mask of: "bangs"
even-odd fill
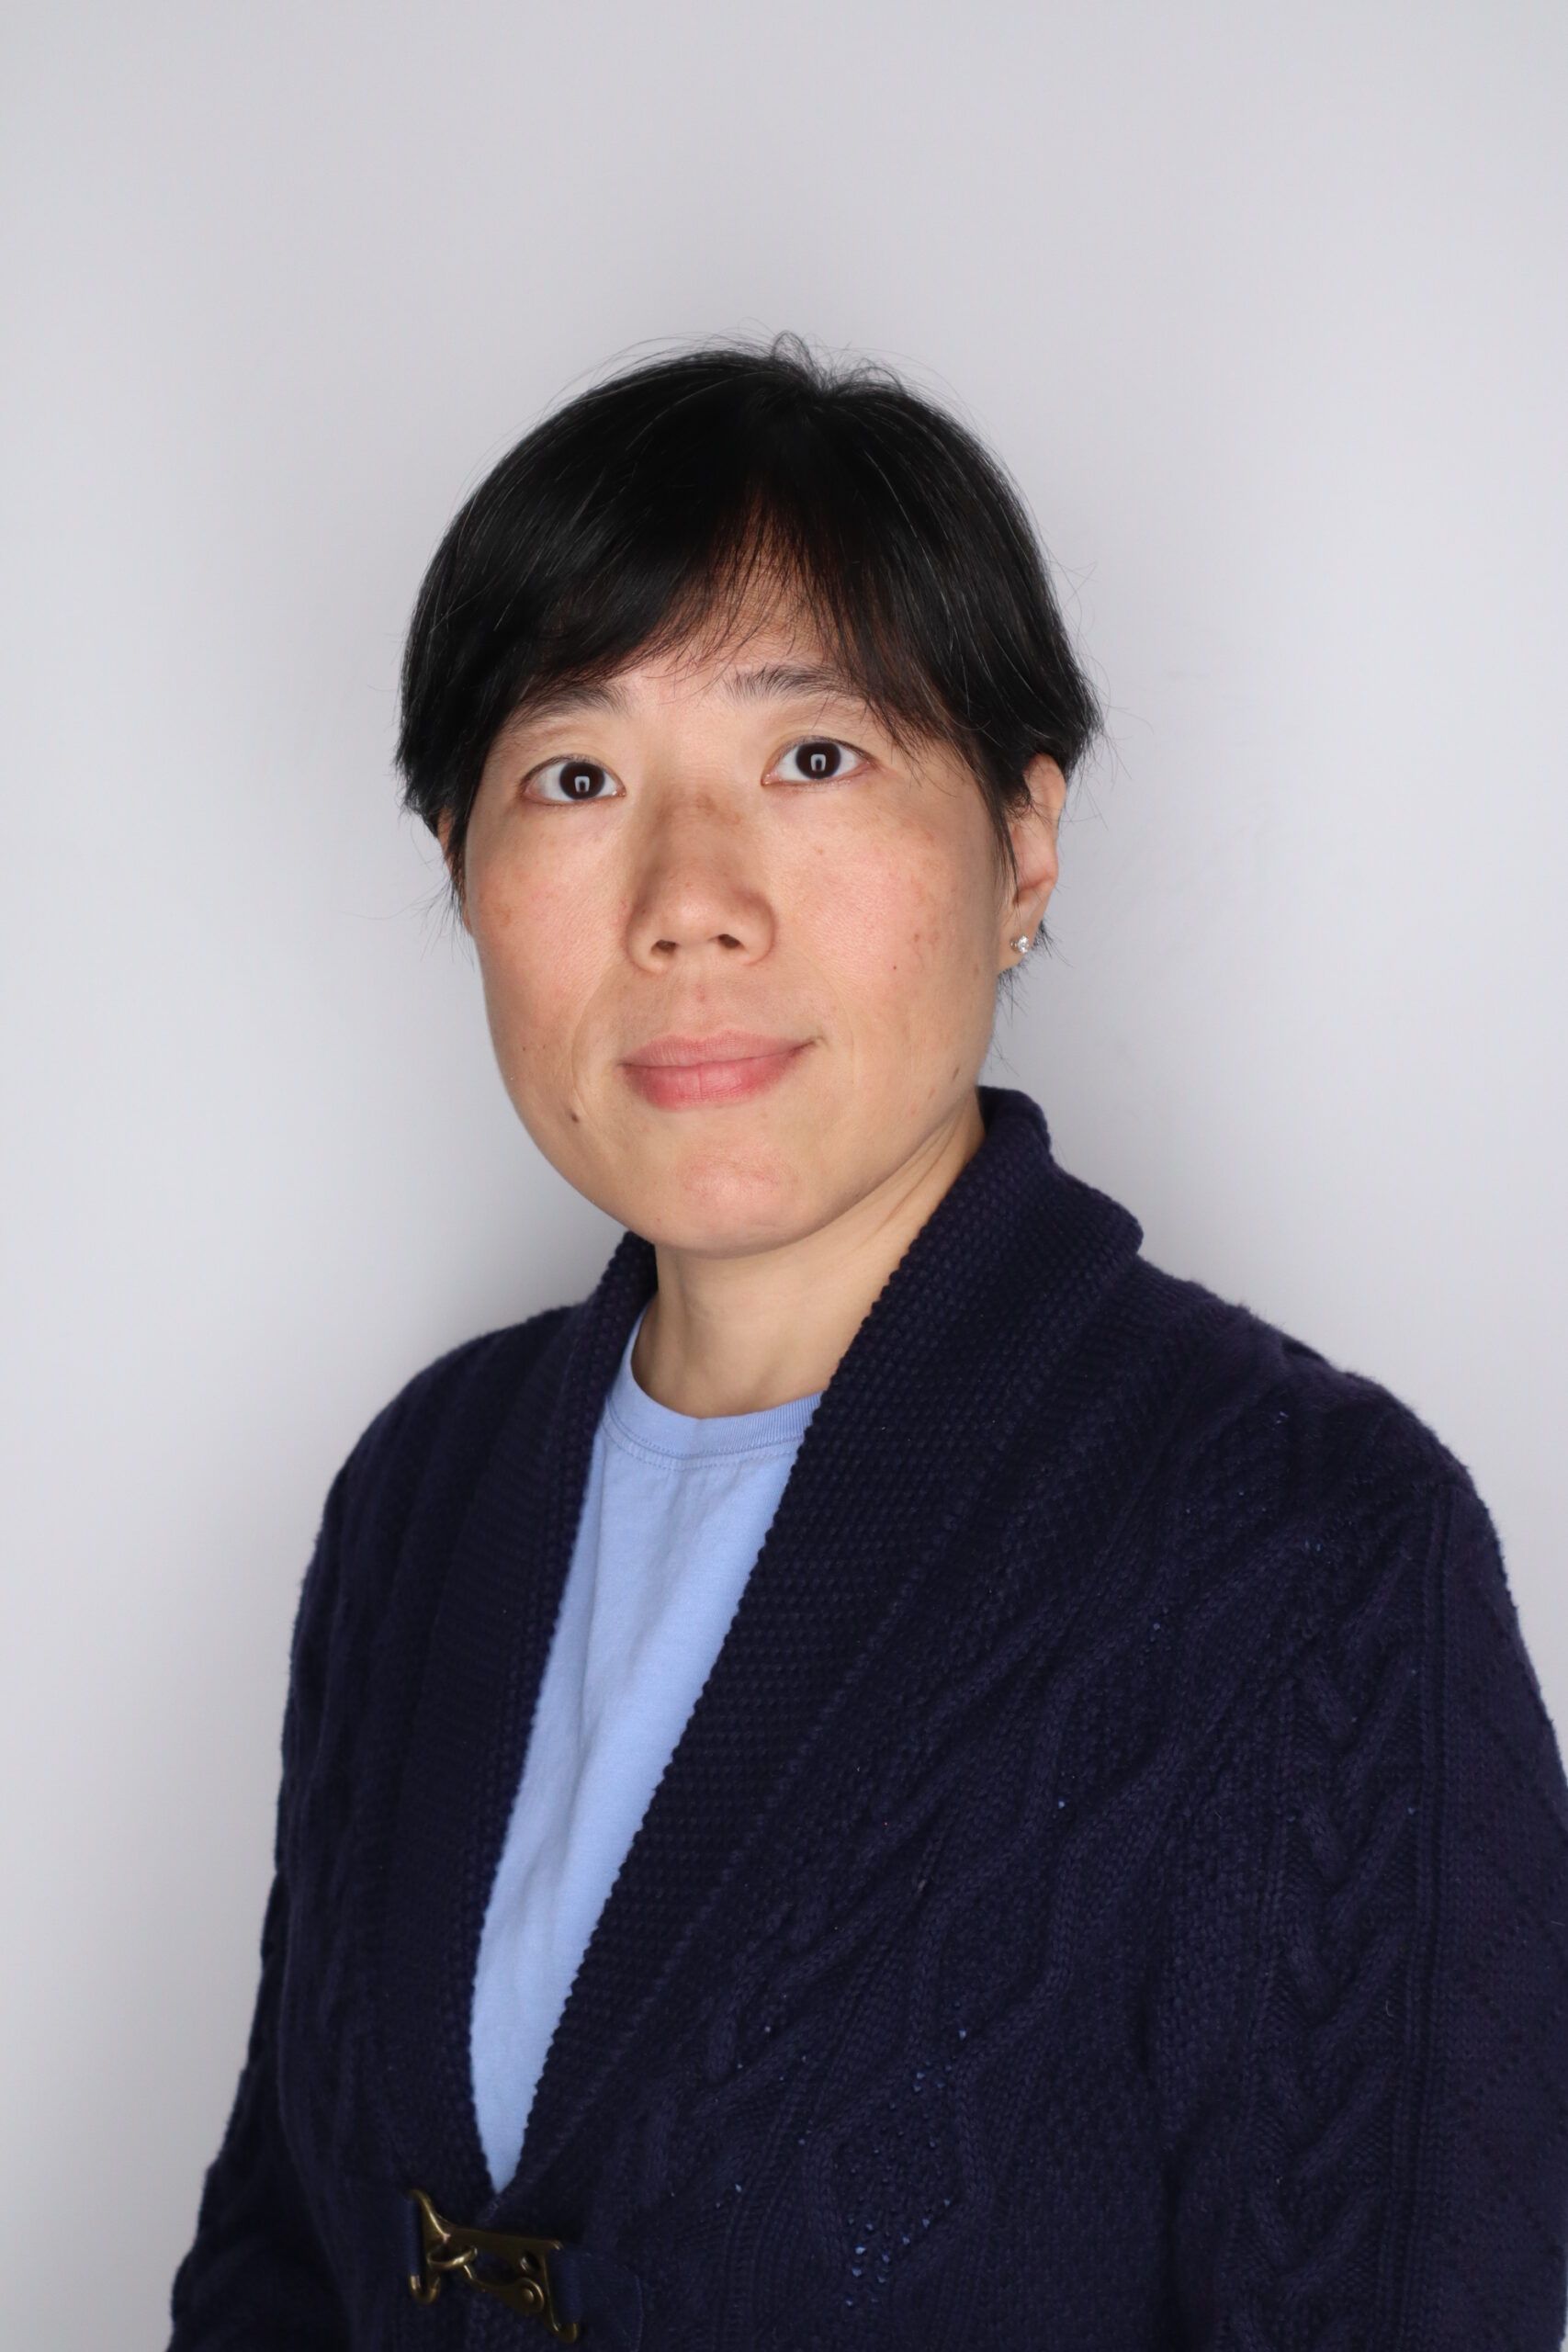
[[[626,667],[646,661],[679,670],[712,660],[738,660],[755,638],[776,629],[797,640],[803,655],[841,677],[846,693],[863,702],[896,741],[953,736],[954,721],[907,635],[894,627],[884,582],[875,573],[876,547],[848,548],[833,537],[836,518],[778,503],[773,484],[750,486],[729,512],[716,515],[711,533],[678,548],[666,541],[664,561],[650,561],[645,545],[633,548],[618,574],[613,601],[591,574],[568,583],[513,690],[503,724],[575,687],[603,685]],[[857,594],[846,594],[846,580],[859,582]]]

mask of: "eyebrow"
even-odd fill
[[[817,695],[864,704],[864,693],[846,673],[835,665],[820,663],[770,663],[724,673],[718,684],[724,697],[742,705]],[[584,712],[625,713],[627,707],[625,695],[612,680],[592,684],[565,684],[525,704],[516,711],[512,725],[519,730]]]

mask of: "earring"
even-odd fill
[[[1023,934],[1013,940],[1011,944],[1021,954],[1027,952],[1032,944],[1031,937],[1027,934]]]

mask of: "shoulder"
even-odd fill
[[[1177,1433],[1183,1477],[1289,1508],[1323,1508],[1354,1494],[1396,1503],[1416,1490],[1472,1484],[1469,1466],[1413,1403],[1378,1377],[1340,1362],[1243,1304],[1139,1260],[1133,1279],[1172,1324],[1184,1320],[1190,1332]]]
[[[517,1322],[470,1337],[440,1353],[404,1380],[367,1422],[336,1475],[334,1491],[340,1489],[344,1518],[356,1524],[369,1512],[409,1505],[425,1484],[454,1474],[460,1478],[483,1457],[504,1413],[573,1309],[570,1305],[551,1306]]]
[[[314,1549],[299,1591],[292,1645],[295,1683],[319,1684],[328,1656],[357,1653],[388,1602],[398,1560],[413,1551],[426,1558],[443,1556],[450,1546],[504,1415],[574,1309],[570,1305],[547,1307],[523,1320],[470,1337],[440,1353],[405,1379],[367,1421],[333,1477],[323,1504]]]
[[[1209,1298],[1194,1321],[1190,1366],[1156,1492],[1157,1520],[1142,1527],[1171,1661],[1164,1720],[1190,1766],[1169,1838],[1183,1855],[1223,1791],[1283,1789],[1290,1772],[1310,1776],[1320,1824],[1330,1802],[1375,1805],[1396,1781],[1401,1792],[1391,1820],[1408,1820],[1424,1790],[1451,1791],[1460,1811],[1502,1822],[1506,1788],[1527,1798],[1558,1857],[1549,1867],[1568,1870],[1568,1792],[1561,1753],[1494,1520],[1468,1463],[1417,1407],[1382,1379],[1351,1368],[1240,1304]]]
[[[1267,1641],[1249,1659],[1249,1680],[1270,1657],[1276,1668],[1325,1635],[1372,1625],[1416,1645],[1441,1600],[1444,1580],[1481,1572],[1510,1610],[1495,1530],[1468,1463],[1414,1403],[1375,1374],[1353,1368],[1242,1304],[1141,1261],[1135,1274],[1159,1311],[1189,1317],[1190,1337],[1157,1483],[1164,1528],[1180,1562],[1186,1600],[1217,1626],[1233,1613]]]

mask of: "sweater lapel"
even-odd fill
[[[686,1964],[721,1971],[742,1894],[740,1865],[865,1656],[886,1638],[1001,1456],[1019,1420],[1140,1246],[1143,1231],[1126,1208],[1058,1168],[1040,1106],[1019,1090],[980,1087],[987,1135],[882,1288],[823,1392],[718,1655],[602,1910],[546,2056],[514,2178],[491,2199],[470,2095],[468,2027],[479,1937],[576,1533],[600,1411],[634,1321],[657,1284],[652,1244],[626,1231],[592,1294],[562,1320],[513,1405],[475,1493],[437,1611],[403,1783],[389,1891],[382,1996],[400,2150],[446,2208],[501,2227],[570,2227],[570,2216],[541,2212],[572,2151],[593,2138],[595,2109],[671,1979]]]

